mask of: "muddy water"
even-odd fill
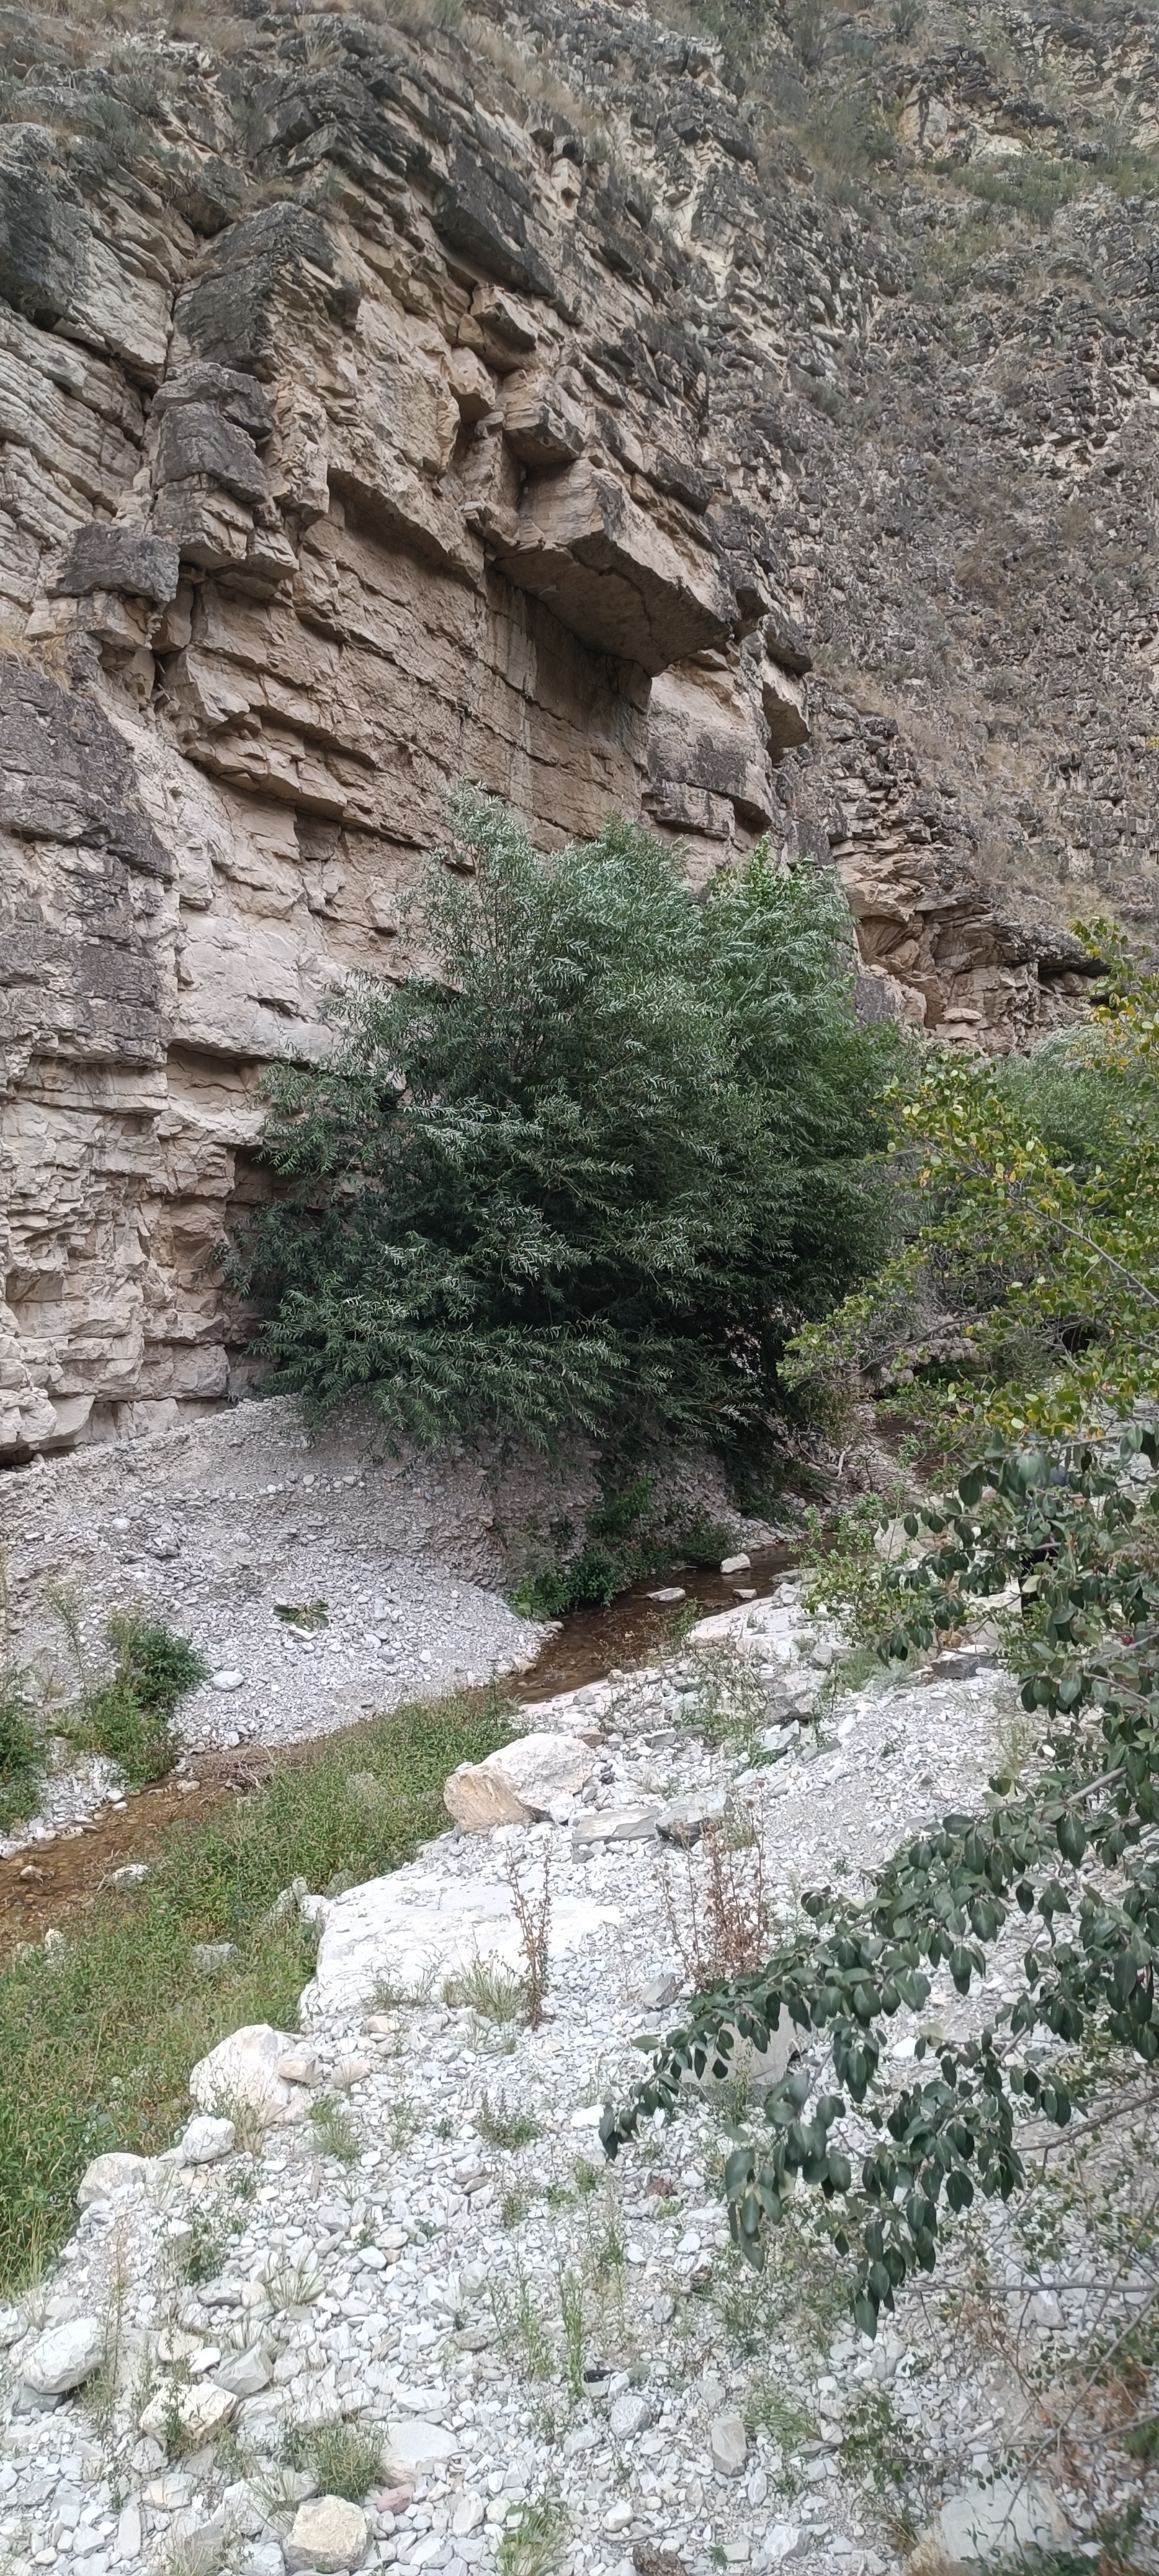
[[[654,1659],[657,1651],[669,1641],[691,1602],[700,1615],[733,1607],[749,1592],[767,1598],[793,1559],[787,1546],[752,1552],[749,1571],[734,1578],[723,1577],[716,1569],[680,1568],[663,1575],[655,1575],[623,1592],[606,1608],[568,1613],[527,1672],[511,1683],[512,1697],[528,1705],[603,1678],[613,1668],[627,1669]],[[661,1606],[652,1596],[662,1586],[682,1587],[687,1599],[679,1605]]]
[[[153,1857],[174,1821],[194,1822],[268,1779],[275,1765],[308,1759],[319,1738],[284,1747],[251,1747],[192,1755],[182,1781],[168,1780],[102,1810],[90,1823],[0,1860],[0,1956],[85,1909],[119,1867]],[[568,1613],[527,1672],[510,1680],[511,1697],[526,1706],[653,1659],[672,1639],[692,1603],[700,1615],[735,1606],[745,1591],[766,1598],[792,1559],[787,1547],[754,1552],[749,1572],[729,1580],[714,1570],[678,1568],[629,1588],[608,1607]],[[664,1584],[683,1587],[686,1601],[676,1605],[659,1604],[650,1596]],[[355,1725],[325,1740],[348,1745],[354,1762],[361,1728]]]

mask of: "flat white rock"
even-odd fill
[[[1053,2551],[1072,2538],[1067,2519],[1054,2495],[1040,2482],[1008,2475],[958,2494],[946,2502],[922,2537],[912,2563],[915,2570],[931,2571],[947,2566],[988,2566],[997,2561],[1015,2561],[1028,2552]]]
[[[38,2393],[44,2395],[67,2394],[88,2379],[103,2357],[106,2339],[105,2329],[99,2318],[83,2315],[52,2328],[40,2337],[24,2360],[23,2377]]]
[[[201,2114],[188,2123],[180,2141],[186,2163],[198,2166],[218,2161],[233,2153],[236,2143],[236,2131],[232,2119]]]
[[[455,2456],[459,2446],[455,2435],[443,2427],[423,2419],[410,2418],[392,2421],[388,2424],[382,2452],[383,2467],[387,2476],[402,2482],[419,2473],[423,2474],[446,2463]]]
[[[519,1970],[523,1960],[508,1887],[491,1879],[449,1879],[417,1863],[348,1891],[332,1903],[320,1944],[308,2008],[311,2018],[365,2001],[382,1975],[408,1987],[429,1973],[436,1979],[460,1970],[482,1956]],[[548,1954],[554,1962],[578,1948],[603,1922],[619,1922],[621,1909],[562,1894],[553,1897]]]
[[[653,1805],[591,1810],[576,1816],[573,1826],[573,1839],[577,1849],[649,1838],[655,1833],[660,1808]]]
[[[718,2471],[725,2474],[737,2474],[745,2464],[747,2453],[747,2435],[742,2417],[737,2411],[718,2414],[711,2422],[709,2435],[712,2460]]]

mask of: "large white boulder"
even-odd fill
[[[238,2401],[234,2394],[208,2378],[191,2384],[173,2383],[159,2390],[146,2406],[138,2420],[141,2433],[167,2441],[175,2424],[192,2448],[211,2440],[225,2428],[235,2412]]]
[[[65,2395],[84,2383],[101,2362],[105,2349],[105,2328],[97,2317],[82,2315],[52,2328],[41,2336],[24,2359],[23,2377],[40,2395]]]
[[[193,2067],[189,2081],[190,2095],[204,2114],[229,2116],[237,2105],[252,2109],[272,2125],[282,2119],[300,2100],[295,2088],[278,2075],[279,2062],[296,2048],[295,2038],[264,2024],[244,2026],[226,2038]]]
[[[482,1832],[503,1824],[525,1825],[549,1815],[559,1802],[577,1796],[591,1778],[596,1758],[593,1749],[578,1736],[553,1732],[535,1732],[502,1747],[478,1764],[463,1763],[451,1774],[444,1787],[444,1804],[462,1830]]]
[[[949,2499],[922,2535],[910,2564],[916,2576],[955,2576],[955,2572],[1017,2561],[1026,2553],[1053,2552],[1072,2539],[1068,2521],[1056,2497],[1041,2482],[1011,2474],[968,2489]]]
[[[82,2210],[129,2185],[138,2186],[145,2181],[148,2161],[139,2155],[124,2151],[110,2151],[93,2159],[86,2168],[76,2192],[77,2206]]]
[[[319,2570],[319,2576],[338,2576],[361,2565],[369,2542],[369,2527],[366,2515],[358,2505],[336,2496],[322,2496],[303,2503],[298,2509],[284,2550],[287,2570]]]
[[[364,1883],[333,1901],[318,1952],[314,1981],[303,1999],[303,2011],[311,2018],[367,2003],[380,1977],[405,1991],[429,1982],[434,1989],[481,1957],[521,1972],[524,1964],[509,1887],[493,1878],[447,1879],[428,1864],[417,1862],[385,1877]],[[619,1909],[563,1894],[553,1897],[549,1935],[549,1962],[557,1961],[579,1946],[604,1921],[619,1921]]]

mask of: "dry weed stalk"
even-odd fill
[[[727,1976],[753,1970],[767,1957],[770,1937],[770,1902],[762,1832],[751,1807],[733,1809],[720,1824],[709,1828],[697,1846],[684,1849],[681,1866],[664,1861],[660,1867],[662,1902],[668,1929],[687,1976],[698,1990]]]
[[[527,2027],[534,2030],[540,2026],[544,2017],[544,2002],[549,1982],[549,1944],[551,1912],[550,1844],[544,1841],[542,1887],[536,1892],[525,1886],[513,1854],[507,1854],[506,1871],[524,1964],[524,2013]]]

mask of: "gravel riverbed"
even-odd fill
[[[192,1638],[214,1675],[181,1705],[178,1730],[186,1752],[289,1743],[328,1733],[407,1700],[526,1671],[552,1629],[513,1611],[504,1595],[538,1533],[563,1514],[578,1524],[598,1489],[590,1462],[557,1469],[545,1461],[484,1452],[450,1461],[382,1456],[370,1425],[344,1421],[309,1438],[291,1399],[247,1402],[151,1438],[80,1450],[0,1479],[0,1548],[6,1567],[10,1655],[36,1677],[47,1714],[76,1696],[81,1675],[59,1609],[69,1606],[86,1675],[100,1673],[109,1612],[134,1604]],[[90,1818],[118,1787],[110,1766],[60,1750],[39,1815],[0,1840],[2,1856]],[[735,1528],[738,1548],[769,1543],[777,1532],[732,1510],[710,1464],[696,1459],[671,1470],[671,1501]]]
[[[1038,2461],[1051,2390],[1092,2328],[1090,2278],[1061,2255],[1069,2220],[1037,2245],[989,2204],[954,2233],[935,2287],[909,2290],[872,2346],[851,2326],[840,2259],[805,2209],[789,2221],[767,2276],[747,2273],[729,2245],[720,2179],[734,2124],[756,2116],[742,2093],[693,2093],[686,2115],[604,2163],[596,2134],[602,2106],[640,2075],[639,2034],[678,2021],[691,1954],[710,1929],[708,1841],[663,1842],[675,1816],[689,1829],[730,1801],[734,1909],[759,1901],[785,1923],[810,1883],[871,1868],[911,1826],[977,1800],[1012,1712],[1012,1686],[991,1666],[836,1696],[815,1727],[784,1722],[823,1694],[827,1647],[805,1627],[792,1583],[773,1601],[711,1621],[683,1664],[602,1684],[531,1712],[538,1728],[589,1739],[591,1779],[540,1825],[438,1837],[407,1870],[311,1907],[322,1936],[299,2035],[270,2042],[293,2068],[277,2125],[207,2136],[203,2120],[168,2154],[101,2184],[51,2276],[3,2320],[0,2546],[15,2567],[267,2576],[344,2565],[506,2576],[706,2576],[731,2566],[886,2576],[928,2531],[914,2566],[942,2566],[965,2513],[988,2531],[991,2562],[1012,2534],[1061,2541],[1122,2502],[1113,2465],[1086,2462],[1075,2439]],[[553,1934],[547,2018],[537,2031],[493,2016],[496,1966],[465,2002],[455,1981],[472,1955],[516,1958],[511,1867],[526,1892],[549,1885]],[[363,2503],[333,2510],[315,2430],[342,2423],[366,2435],[375,2467]],[[43,2339],[58,2328],[102,2342],[102,2374],[73,2393],[44,2393]],[[999,1950],[986,1989],[964,2005],[939,1978],[924,2018],[950,2030],[992,2016],[1011,1987],[1011,1960]],[[731,1698],[738,1731],[714,1750],[688,1724]],[[890,2074],[912,2059],[917,2026],[898,2017]]]

